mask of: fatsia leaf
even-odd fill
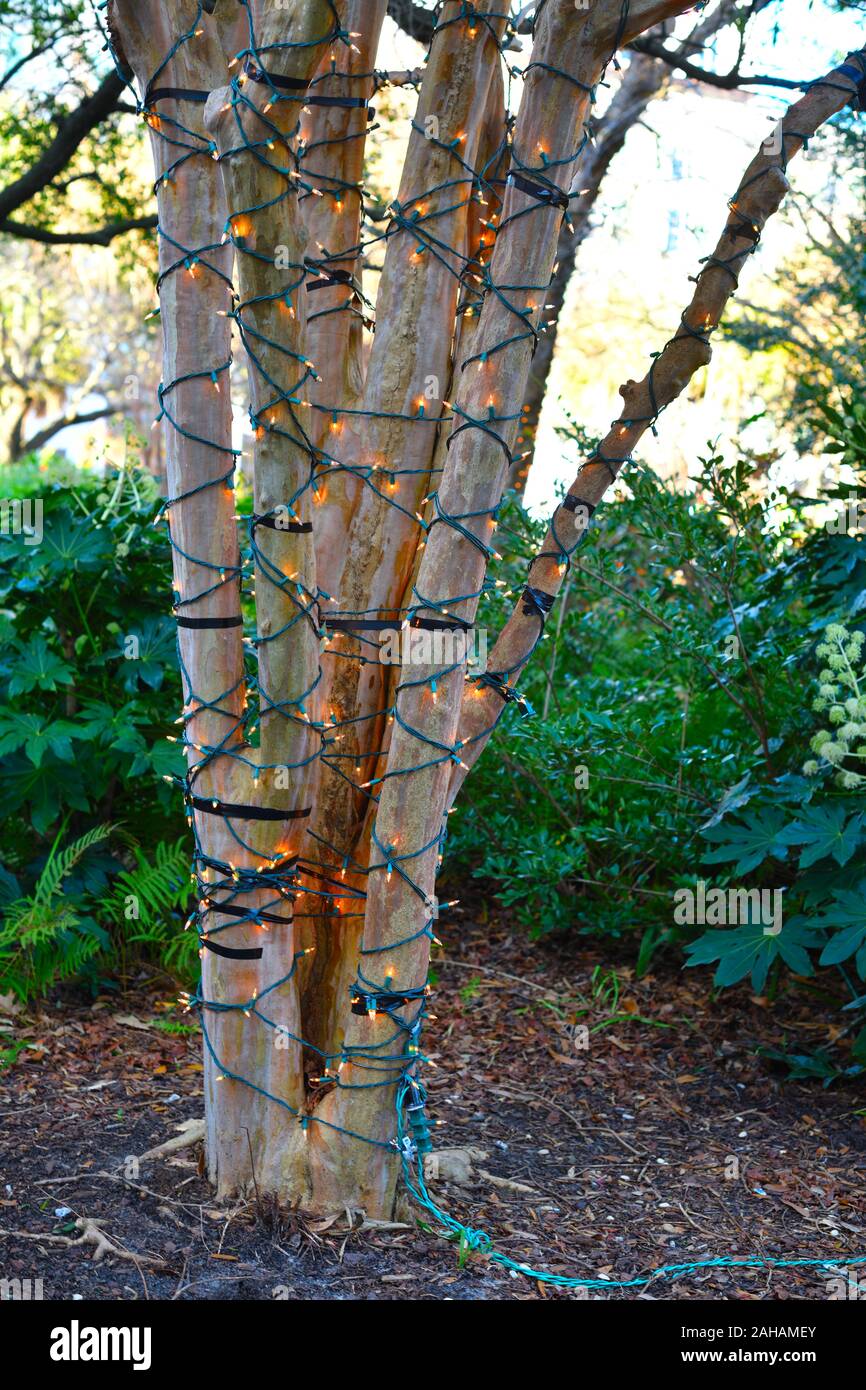
[[[105,561],[111,549],[109,536],[94,525],[90,518],[80,518],[61,512],[51,515],[46,521],[45,530],[42,542],[34,554],[40,568],[44,566],[56,574],[66,576],[74,569],[92,569]]]
[[[733,821],[707,829],[703,833],[704,837],[719,846],[702,856],[705,863],[717,863],[735,861],[735,872],[739,875],[747,874],[771,856],[782,861],[787,855],[787,848],[780,837],[784,822],[783,814],[777,809],[746,812],[739,821]]]
[[[777,935],[768,934],[760,923],[750,923],[736,928],[709,931],[694,942],[686,945],[687,966],[705,965],[718,961],[713,983],[721,988],[733,985],[751,975],[752,986],[758,994],[764,989],[771,964],[780,958],[799,974],[812,975],[813,969],[807,950],[820,944],[820,939],[813,930],[793,922],[783,926]]]
[[[820,859],[830,856],[841,866],[848,862],[856,850],[862,836],[863,815],[849,816],[844,806],[838,804],[829,806],[813,805],[804,808],[794,823],[783,830],[779,838],[782,843],[790,845],[806,845],[799,858],[799,867],[807,868]]]
[[[12,697],[35,690],[55,691],[59,685],[69,685],[73,679],[73,670],[58,653],[54,652],[42,637],[35,636],[25,645],[16,643],[16,653],[11,660],[11,673],[7,693]]]
[[[866,898],[864,894],[866,883],[857,891],[836,891],[830,908],[814,924],[823,928],[837,928],[822,952],[819,963],[823,965],[836,965],[857,953],[857,968],[861,978],[866,978]]]
[[[81,770],[78,766],[59,762],[53,755],[49,755],[41,766],[36,767],[21,755],[16,754],[3,760],[0,766],[0,796],[7,814],[27,804],[34,829],[43,835],[53,824],[64,807],[86,812],[90,807]]]
[[[73,723],[63,720],[47,721],[37,714],[15,711],[7,708],[0,712],[0,756],[23,748],[30,761],[38,768],[49,749],[62,761],[72,761],[73,755],[71,739],[78,736],[78,729]]]

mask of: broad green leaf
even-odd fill
[[[3,760],[0,766],[0,798],[8,814],[27,805],[34,828],[40,834],[45,834],[54,823],[62,810],[68,807],[85,813],[90,809],[81,768],[77,765],[58,762],[51,754],[40,767],[36,767],[22,756],[17,754]]]
[[[63,761],[72,761],[73,755],[71,739],[77,737],[78,731],[75,724],[62,720],[48,721],[33,713],[19,712],[6,709],[0,713],[0,756],[23,748],[30,761],[38,768],[47,751],[51,750]]]
[[[782,926],[781,932],[775,936],[767,934],[761,923],[751,923],[738,927],[707,932],[696,941],[685,946],[689,966],[704,965],[719,961],[713,982],[720,987],[730,986],[751,975],[752,986],[758,994],[764,989],[769,970],[774,961],[780,958],[799,973],[811,975],[814,969],[806,950],[820,944],[820,938],[810,929],[793,922]]]
[[[837,928],[822,952],[819,963],[823,965],[835,965],[857,953],[857,967],[861,978],[866,978],[866,898],[864,894],[866,883],[857,891],[843,891],[835,893],[830,908],[814,924],[826,929]]]
[[[849,817],[845,807],[841,805],[823,806],[819,804],[803,808],[796,821],[782,831],[779,837],[780,842],[787,845],[806,845],[799,858],[799,867],[808,868],[818,860],[830,856],[841,866],[847,863],[856,850],[862,836],[863,815],[856,815]]]
[[[704,854],[703,863],[717,863],[735,861],[735,874],[740,875],[748,874],[770,856],[783,861],[787,855],[787,849],[780,837],[784,822],[782,812],[776,809],[745,812],[740,821],[732,821],[713,827],[702,832],[705,837],[719,847]]]
[[[11,661],[11,674],[7,693],[12,697],[38,689],[46,691],[55,691],[59,685],[69,685],[73,679],[73,670],[60,655],[53,651],[45,639],[34,635],[26,645],[17,644],[17,650]]]

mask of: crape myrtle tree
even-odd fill
[[[54,61],[51,80],[35,84],[9,104],[0,123],[0,138],[12,136],[15,153],[0,191],[0,234],[49,246],[107,246],[155,227],[156,220],[141,203],[138,179],[126,175],[130,148],[119,118],[134,109],[119,72],[112,70],[82,96],[82,80],[88,76],[89,3],[84,0],[31,0],[26,4],[0,1],[0,13],[7,25],[5,70],[0,77],[0,89],[22,81],[31,66],[50,53]],[[580,192],[563,221],[557,251],[557,269],[546,295],[546,320],[532,361],[519,443],[534,444],[556,345],[557,327],[580,247],[592,229],[594,208],[611,166],[629,133],[653,103],[672,90],[677,72],[708,87],[729,91],[744,85],[797,85],[753,72],[747,59],[749,27],[756,16],[778,0],[711,0],[682,39],[671,33],[672,21],[663,22],[636,41],[623,65],[614,97],[600,120],[591,122],[573,182]],[[42,383],[36,370],[21,370],[19,342],[14,353],[6,353],[7,394],[19,408],[9,427],[9,457],[13,460],[50,441],[61,428],[114,414],[118,403],[116,381],[117,351],[110,353],[102,372],[66,373],[65,400],[30,433],[25,428],[28,415],[37,414],[46,392],[58,399],[56,383]],[[388,0],[387,15],[421,43],[428,46],[436,26],[435,12],[410,0]],[[731,69],[719,73],[708,66],[708,52],[718,35],[734,28],[740,37]],[[100,192],[89,212],[69,208],[69,193],[84,182]],[[532,448],[523,450],[514,464],[510,485],[522,493],[533,458]],[[514,54],[531,30],[533,5],[524,8],[508,53]],[[106,396],[107,405],[85,410],[78,406],[93,386]],[[74,366],[75,352],[68,343],[66,355]],[[402,74],[401,81],[414,81],[414,72]],[[92,304],[91,312],[98,320],[100,307]]]
[[[533,462],[534,446],[549,381],[565,299],[581,248],[593,228],[593,214],[612,165],[633,127],[643,120],[654,102],[670,93],[680,63],[688,73],[713,87],[729,91],[748,83],[762,83],[773,80],[741,72],[748,23],[774,0],[755,0],[743,7],[738,0],[722,0],[714,7],[708,8],[684,38],[670,43],[663,24],[638,41],[623,69],[619,86],[579,156],[571,184],[579,192],[560,228],[555,271],[546,295],[547,320],[533,356],[525,396],[519,441],[529,445],[514,461],[509,485],[522,494]],[[739,58],[730,72],[720,75],[707,70],[704,53],[712,40],[736,23],[740,26]]]
[[[518,110],[509,98],[511,20],[503,0],[446,0],[437,13],[398,193],[382,222],[369,221],[362,172],[385,0],[110,0],[107,22],[117,67],[135,81],[157,171],[163,370],[160,404],[167,450],[168,494],[162,513],[172,544],[187,773],[181,784],[193,833],[203,976],[191,1001],[204,1030],[208,1172],[221,1195],[256,1189],[310,1210],[392,1215],[400,1164],[411,1181],[429,1143],[421,1051],[428,962],[440,911],[435,885],[449,809],[504,710],[521,702],[517,686],[593,511],[644,433],[710,355],[709,337],[764,224],[786,192],[786,163],[823,121],[855,98],[866,68],[860,54],[810,88],[747,171],[716,250],[704,263],[683,322],[644,380],[623,386],[623,411],[570,488],[485,667],[474,663],[499,509],[515,456],[522,404],[595,87],[618,48],[693,7],[681,0],[544,0],[537,8]],[[236,516],[230,389],[233,343],[247,358],[252,432],[253,512],[241,546]],[[385,252],[374,306],[360,275],[372,242]],[[243,637],[254,585],[255,623]]]

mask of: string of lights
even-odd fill
[[[164,194],[190,161],[209,160],[228,187],[236,161],[254,161],[265,195],[230,211],[220,241],[183,246],[161,216],[158,234],[168,259],[156,290],[180,274],[223,286],[227,318],[244,350],[250,381],[253,444],[296,461],[284,470],[287,496],[251,512],[237,559],[219,564],[180,545],[172,518],[217,490],[234,490],[239,454],[230,441],[208,437],[175,405],[190,381],[229,393],[233,364],[229,357],[160,385],[158,420],[170,436],[204,448],[217,462],[213,476],[165,499],[156,520],[166,525],[175,564],[201,573],[201,586],[174,596],[179,632],[245,629],[255,600],[256,632],[244,641],[244,675],[216,695],[204,695],[178,641],[184,700],[179,742],[187,758],[187,773],[176,779],[192,832],[197,905],[186,926],[199,934],[204,975],[183,1004],[200,1018],[206,1054],[220,1081],[239,1084],[286,1114],[306,1137],[313,1125],[400,1157],[407,1188],[445,1231],[504,1267],[565,1288],[627,1288],[703,1267],[832,1265],[839,1260],[720,1260],[665,1267],[637,1280],[607,1281],[538,1274],[494,1251],[489,1236],[463,1226],[437,1208],[424,1185],[423,1157],[432,1147],[421,1041],[429,994],[426,977],[402,979],[395,964],[419,943],[438,944],[434,926],[445,909],[420,880],[419,866],[443,854],[448,814],[435,834],[409,846],[380,833],[376,815],[384,787],[441,766],[467,771],[466,748],[483,743],[510,704],[531,715],[516,680],[540,641],[557,595],[528,579],[518,609],[538,627],[514,662],[473,673],[466,657],[479,603],[498,588],[488,568],[503,558],[491,542],[502,504],[502,488],[483,505],[456,511],[441,494],[448,465],[433,467],[433,444],[443,430],[449,451],[465,436],[482,437],[501,451],[504,478],[517,460],[512,444],[523,414],[490,396],[481,413],[467,405],[461,384],[512,350],[532,351],[543,328],[542,300],[549,283],[503,283],[495,272],[494,246],[513,227],[553,240],[575,197],[570,180],[589,134],[581,122],[576,147],[556,156],[541,144],[530,154],[518,146],[515,88],[533,75],[561,91],[561,100],[595,101],[596,89],[565,69],[533,57],[521,70],[511,59],[512,12],[455,0],[440,7],[432,46],[456,34],[463,44],[489,44],[509,83],[500,146],[475,160],[464,131],[448,138],[412,124],[447,161],[450,175],[406,202],[395,197],[382,216],[369,202],[364,183],[334,175],[329,154],[375,129],[371,95],[387,83],[387,73],[343,69],[340,60],[357,49],[333,0],[321,3],[327,22],[310,37],[266,43],[257,31],[254,0],[238,0],[247,38],[230,60],[228,94],[217,139],[189,124],[185,111],[206,105],[210,92],[170,85],[173,61],[202,34],[203,0],[193,22],[173,42],[142,86],[137,108],[166,155],[155,189]],[[504,312],[510,330],[463,355],[444,414],[424,396],[403,411],[315,398],[323,376],[297,344],[297,325],[346,314],[374,333],[376,308],[365,293],[360,270],[371,253],[401,238],[417,263],[435,263],[456,286],[458,324],[494,303]],[[315,576],[316,515],[334,478],[344,478],[415,532],[417,554],[439,528],[481,558],[483,579],[444,596],[422,591],[423,566],[415,570],[401,604],[358,607],[322,590]],[[322,931],[364,918],[371,875],[401,882],[420,904],[416,927],[386,944],[362,936],[346,1011],[378,1025],[365,1042],[347,1036],[335,1051],[319,1047],[280,1018],[285,987],[296,983],[314,946],[291,949],[281,971],[268,972],[269,943],[281,934],[294,943],[295,903],[303,897]],[[216,1043],[214,1023],[229,1016],[317,1060],[310,1095],[298,1105],[238,1070]],[[425,661],[422,675],[406,663],[376,710],[345,717],[327,701],[338,666],[380,666],[380,638],[396,631],[434,651],[436,635],[452,638],[449,656]],[[286,215],[316,199],[357,203],[361,233],[358,242],[287,257],[255,236],[262,217]],[[366,807],[370,856],[327,840],[311,828],[314,805],[287,799],[316,775],[341,784]],[[454,677],[500,703],[493,719],[466,738],[442,739],[406,709],[420,690],[432,703]],[[348,434],[371,419],[427,432],[429,465],[418,468],[394,458],[362,461],[344,443]],[[393,1092],[395,1135],[385,1140],[334,1121],[318,1106],[323,1094]],[[551,558],[565,575],[597,505],[577,489],[567,496],[552,520],[553,541],[533,563]],[[227,963],[258,962],[262,981],[250,996],[217,999],[204,986],[208,955]],[[305,141],[304,119],[319,108],[363,116],[363,129]],[[301,648],[315,653],[315,665],[296,692],[276,682],[280,653]],[[250,774],[254,796],[242,802],[207,790],[231,764]],[[456,213],[480,219],[480,244],[454,245],[441,230]],[[632,457],[598,450],[583,467],[604,469],[611,484]],[[650,412],[618,424],[654,428],[662,409],[650,370]],[[866,67],[855,57],[840,71],[847,92],[866,83]],[[600,81],[628,30],[630,0],[622,0],[614,39]],[[212,854],[210,828],[217,819],[236,851],[230,858]],[[222,735],[209,743],[195,732],[203,714],[220,716]],[[373,744],[347,753],[338,745],[361,722]],[[228,614],[203,616],[201,605],[218,593],[232,597]],[[678,334],[708,343],[711,327],[684,321]],[[736,283],[742,252],[725,264],[711,257],[700,273],[722,266]],[[417,752],[404,766],[389,756],[399,737]],[[277,848],[287,827],[297,829],[302,850]],[[280,762],[264,753],[284,745],[283,730],[296,756]],[[313,294],[339,289],[340,299],[318,310]],[[286,773],[283,798],[258,785]],[[232,247],[235,279],[214,259]],[[256,944],[236,945],[238,927],[255,929]],[[117,69],[130,84],[132,76],[112,47]],[[265,272],[270,289],[250,290]],[[784,138],[778,168],[784,172],[788,156]],[[579,507],[587,519],[581,530],[573,525]],[[284,322],[283,336],[261,325]]]

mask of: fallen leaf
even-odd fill
[[[133,1014],[118,1014],[111,1017],[113,1022],[123,1026],[145,1031],[152,1029],[152,1023],[143,1021]]]

